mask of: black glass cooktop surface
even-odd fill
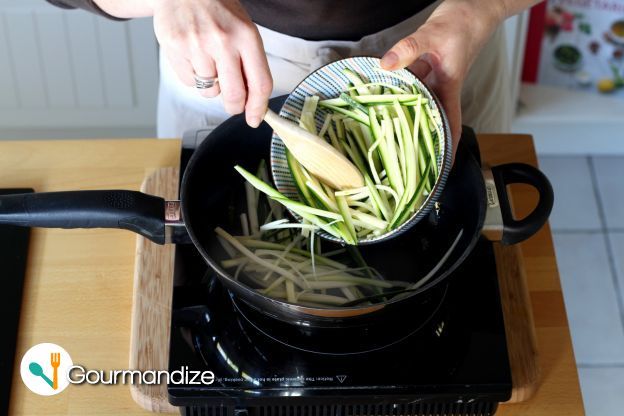
[[[177,248],[178,273],[175,278],[170,365],[171,371],[187,365],[192,370],[209,370],[214,372],[217,381],[209,386],[168,386],[172,400],[194,397],[211,398],[238,398],[268,396],[282,396],[286,393],[320,396],[347,395],[366,392],[421,395],[456,394],[475,398],[482,392],[504,401],[510,392],[510,377],[494,259],[491,243],[482,240],[473,253],[447,285],[436,288],[437,294],[426,301],[431,303],[427,317],[405,314],[380,322],[372,321],[370,327],[341,328],[334,330],[291,325],[261,315],[230,296],[213,274],[201,269],[203,261],[191,246]],[[190,263],[198,269],[189,268]]]
[[[251,413],[264,415],[327,414],[493,414],[497,403],[508,399],[511,392],[511,381],[492,243],[482,239],[468,258],[446,282],[404,302],[403,308],[390,316],[376,315],[364,325],[342,328],[323,328],[295,325],[270,318],[231,296],[210,271],[194,247],[181,245],[176,248],[176,257],[169,367],[171,371],[184,367],[196,371],[213,371],[216,381],[210,385],[169,384],[169,402],[180,407],[183,414],[194,415]],[[183,151],[183,165],[188,156]]]

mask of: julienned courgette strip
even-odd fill
[[[286,155],[289,168],[299,196],[299,202],[289,199],[242,168],[236,168],[254,187],[288,208],[309,223],[350,244],[355,244],[361,239],[378,237],[400,226],[416,212],[434,186],[438,176],[438,164],[442,135],[439,127],[440,115],[433,102],[425,97],[409,80],[397,74],[380,70],[391,78],[393,82],[369,82],[350,69],[346,69],[342,72],[349,81],[349,87],[336,98],[320,100],[318,96],[306,97],[300,119],[300,126],[320,136],[351,160],[364,176],[366,187],[353,193],[338,192],[309,174],[287,150]],[[322,112],[324,121],[321,130],[317,132],[315,122],[318,110]]]

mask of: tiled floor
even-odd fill
[[[540,167],[552,181],[555,192],[555,204],[550,222],[553,231],[555,247],[563,288],[587,416],[618,416],[624,414],[624,157],[550,157],[540,157]]]

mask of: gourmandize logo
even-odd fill
[[[55,344],[49,343],[42,343],[34,346],[25,353],[21,361],[20,372],[22,380],[27,387],[36,394],[47,396],[57,394],[64,390],[70,384],[67,375],[67,371],[73,364],[70,356],[63,348]]]

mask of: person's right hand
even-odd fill
[[[175,71],[184,84],[191,86],[195,85],[194,75],[205,77],[218,77],[218,83],[212,88],[201,90],[201,94],[207,97],[214,97],[221,93],[225,109],[229,114],[238,114],[245,111],[247,124],[256,128],[264,117],[273,85],[266,57],[258,30],[237,0],[153,0],[154,29],[157,39]]]

